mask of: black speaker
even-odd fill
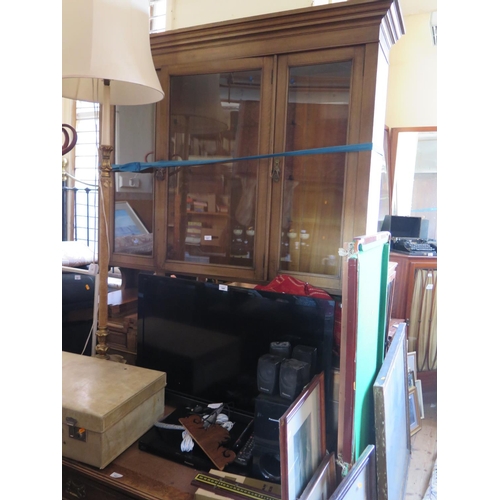
[[[252,455],[252,473],[253,477],[262,479],[269,482],[280,484],[281,480],[281,471],[279,446],[270,446],[264,445],[254,440],[254,445]]]
[[[296,345],[293,350],[291,357],[298,360],[303,361],[309,364],[310,366],[309,374],[306,376],[308,383],[317,370],[317,348],[312,346]]]
[[[268,396],[264,394],[260,394],[256,397],[254,420],[254,445],[252,455],[252,472],[255,477],[259,477],[267,481],[280,483],[280,457],[279,434],[279,420],[286,412],[290,405],[290,402],[278,396]]]
[[[254,427],[254,438],[263,445],[272,446],[279,446],[279,420],[290,406],[290,401],[284,399],[278,396],[268,396],[264,394],[259,394],[255,400]]]
[[[308,382],[307,377],[310,371],[310,365],[307,363],[293,358],[283,360],[280,370],[279,383],[280,397],[290,400],[294,400],[299,395],[303,388]]]
[[[279,378],[280,366],[283,359],[281,356],[270,354],[265,354],[259,358],[257,366],[257,383],[259,392],[270,395],[274,395],[279,393]]]
[[[290,342],[286,341],[281,341],[283,342],[271,342],[270,347],[270,354],[277,355],[278,355],[284,358],[290,358],[291,352],[291,346]]]

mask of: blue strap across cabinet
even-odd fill
[[[319,154],[356,152],[365,151],[370,151],[374,148],[372,143],[363,143],[359,144],[326,147],[311,149],[259,155],[231,158],[233,157],[202,160],[176,160],[149,162],[133,162],[120,165],[112,165],[113,171],[128,172],[139,172],[151,168],[167,168],[187,166],[196,166],[223,163],[229,163],[242,161],[266,159],[270,158],[294,156],[301,156]]]

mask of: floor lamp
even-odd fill
[[[106,341],[108,312],[107,307],[110,240],[107,217],[110,212],[111,163],[110,159],[113,148],[111,144],[111,105],[142,105],[160,101],[164,96],[152,59],[149,34],[149,0],[62,0],[62,97],[101,104],[99,187],[99,216],[98,259],[100,277],[99,282],[99,301],[96,358],[108,358]]]

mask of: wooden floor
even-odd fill
[[[422,428],[415,434],[411,438],[412,447],[406,491],[405,500],[421,500],[427,491],[437,457],[437,392],[423,393],[424,407],[424,418],[421,422]]]

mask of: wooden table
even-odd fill
[[[190,484],[198,471],[188,467],[140,450],[136,442],[106,467],[103,470],[63,457],[62,462],[62,500],[73,500],[77,498],[84,498],[88,500],[110,500],[141,499],[156,500],[160,499],[179,500],[193,500],[196,487]],[[122,477],[112,477],[117,473]]]
[[[128,500],[132,499],[149,500],[193,500],[196,489],[191,483],[198,471],[186,466],[152,454],[139,449],[138,440],[104,468],[100,469],[68,458],[62,457],[62,500],[75,500],[75,498],[84,498],[88,500]],[[173,411],[174,407],[166,405],[164,414],[165,416]],[[113,476],[118,473],[120,477]]]

